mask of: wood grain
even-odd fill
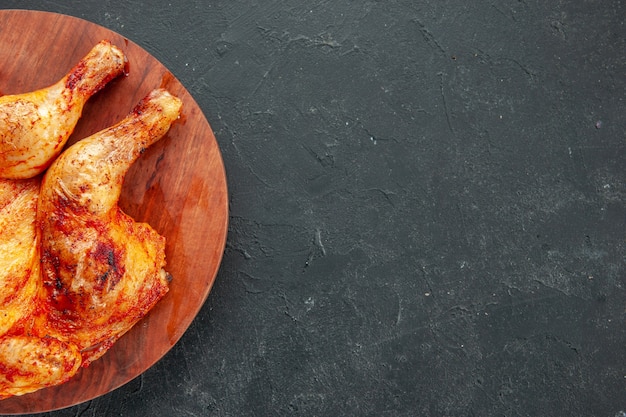
[[[78,18],[46,12],[7,10],[0,13],[0,94],[14,94],[44,87],[58,80],[101,39],[109,39],[124,51],[129,61],[129,74],[112,82],[88,102],[68,145],[108,126],[123,118],[141,98],[154,88],[164,87],[183,100],[183,115],[164,138],[145,153],[127,175],[120,203],[125,211],[139,221],[148,222],[167,239],[166,253],[169,271],[174,277],[167,296],[105,355],[66,384],[41,390],[32,394],[0,401],[0,414],[16,414],[42,412],[67,407],[103,395],[135,378],[155,363],[179,340],[206,300],[217,273],[225,245],[228,219],[228,202],[225,172],[220,152],[210,126],[196,102],[176,78],[158,61],[135,43],[110,30]]]

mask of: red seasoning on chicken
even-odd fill
[[[66,382],[83,366],[87,366],[102,355],[167,293],[170,276],[165,270],[165,239],[145,223],[137,223],[117,206],[126,172],[145,149],[165,135],[174,121],[180,117],[182,101],[161,88],[151,92],[120,122],[76,143],[58,155],[78,119],[83,102],[123,68],[124,57],[109,42],[101,42],[60,82],[49,89],[23,95],[0,97],[0,179],[0,219],[0,399],[23,394]],[[45,170],[43,179],[37,175]]]
[[[0,178],[30,178],[43,172],[62,149],[75,127],[81,115],[85,102],[110,81],[123,73],[125,69],[126,59],[122,51],[107,41],[101,41],[60,80],[49,87],[27,93],[0,97]]]
[[[58,338],[78,346],[86,363],[97,359],[124,333],[128,330],[167,292],[169,276],[165,271],[165,240],[146,223],[136,223],[117,206],[125,173],[144,150],[163,136],[180,114],[181,101],[164,90],[155,90],[139,103],[133,112],[118,124],[80,141],[69,148],[50,166],[42,182],[38,212],[38,222],[41,228],[41,263],[46,299],[49,304],[48,318],[49,332]]]
[[[39,193],[39,179],[15,180],[0,179],[0,336],[5,334],[16,322],[29,313],[41,282],[40,272],[39,241],[39,235],[36,226],[36,212]]]

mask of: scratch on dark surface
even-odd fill
[[[386,190],[379,188],[370,188],[372,189],[368,189],[368,191],[373,191],[382,194],[386,201],[393,207],[395,207],[395,205],[392,199],[391,200],[391,195],[395,195],[395,193],[391,191]]]
[[[327,52],[331,50],[339,49],[343,49],[343,44],[335,39],[330,32],[323,32],[313,37],[302,34],[293,35],[287,31],[278,32],[276,29],[262,26],[257,26],[258,30],[264,38],[281,43],[283,49],[290,47],[291,45],[298,46],[303,46],[307,48],[321,48]],[[353,46],[349,52],[359,48]]]
[[[324,33],[319,36],[319,37],[320,38],[315,41],[315,45],[320,46],[327,46],[334,49],[335,48],[341,48],[342,44],[337,41],[334,39],[332,37],[329,33]]]
[[[461,204],[457,204],[457,209],[459,213],[459,216],[461,224],[462,231],[466,241],[466,242],[469,248],[472,244],[469,235],[466,216],[465,215],[463,211],[463,207]]]
[[[322,255],[326,256],[326,251],[324,246],[322,242],[321,235],[321,231],[320,229],[316,229],[315,238],[315,242],[320,249],[322,253]]]
[[[532,281],[537,283],[541,285],[559,292],[560,293],[564,296],[566,297],[570,297],[574,296],[571,293],[557,285],[553,283],[548,283],[543,280],[538,278],[534,278]]]
[[[261,177],[252,167],[246,160],[246,159],[241,151],[237,145],[235,140],[235,136],[231,140],[231,144],[240,160],[242,160],[242,161],[250,173],[256,178],[264,185],[269,188],[272,188],[272,185],[270,184]]]
[[[263,287],[263,283],[261,279],[245,272],[239,272],[242,276],[242,282],[244,286],[246,292],[250,294],[260,294],[265,292],[265,289]]]
[[[234,245],[229,242],[227,242],[226,247],[239,253],[247,260],[251,259],[252,257],[247,251],[245,248],[239,247],[239,245]]]
[[[139,383],[138,387],[131,393],[134,395],[140,394],[143,390],[144,386],[144,374],[141,374],[138,379],[139,379]]]
[[[310,266],[313,262],[314,258],[314,253],[315,252],[311,251],[306,261],[305,262],[304,268],[306,268]]]
[[[379,141],[383,142],[390,141],[396,143],[400,142],[397,139],[393,138],[388,138],[390,139],[380,137],[372,133],[368,128],[363,126],[362,128],[365,132],[371,141],[375,144],[379,143],[377,142]]]
[[[510,309],[514,307],[518,307],[523,306],[530,305],[556,299],[558,299],[562,296],[558,294],[551,294],[547,295],[538,297],[521,299],[512,300],[511,302],[495,304],[492,304],[493,308],[490,311],[495,312],[502,310]]]
[[[325,168],[330,166],[330,167],[334,166],[334,158],[332,154],[328,154],[328,153],[323,156],[322,156],[309,146],[305,145],[301,145],[320,165]]]
[[[449,111],[448,106],[444,89],[444,74],[443,72],[439,72],[438,74],[440,78],[440,93],[442,100],[447,125],[451,133],[455,134],[455,132],[453,128],[451,123]]]
[[[433,296],[433,285],[431,281],[428,277],[428,272],[427,274],[426,270],[423,265],[419,265],[419,270],[420,270],[423,281],[426,283],[428,290],[425,294],[425,296],[429,297]]]
[[[351,48],[341,53],[341,56],[345,56],[351,54],[359,54],[364,52],[358,47],[360,46],[354,45]]]
[[[442,318],[435,318],[426,322],[400,330],[386,337],[384,337],[373,340],[369,343],[363,344],[363,348],[370,349],[379,347],[394,342],[398,340],[417,333],[427,329],[433,332],[434,334],[439,332],[436,328],[439,326],[465,320],[465,318],[461,316],[457,317],[453,316],[452,317]],[[454,343],[446,343],[447,347],[453,350],[459,349],[458,345]],[[401,319],[399,315],[396,320]]]
[[[298,317],[297,317],[291,313],[291,307],[293,304],[288,298],[286,294],[282,292],[279,296],[284,302],[284,307],[283,305],[284,310],[283,313],[292,320],[292,321],[297,322],[299,321]]]
[[[555,19],[551,21],[550,26],[553,32],[563,40],[566,40],[567,38],[566,28],[564,23],[559,19]]]
[[[411,20],[417,24],[422,35],[424,39],[429,45],[433,46],[443,54],[447,54],[445,50],[432,33],[419,19],[415,18]]]
[[[89,402],[85,403],[85,408],[76,410],[75,417],[82,417],[86,413],[91,410],[93,401],[87,401]]]
[[[316,257],[316,254],[320,254],[322,256],[326,256],[326,250],[323,244],[321,234],[321,229],[317,228],[315,231],[313,242],[313,246],[309,252],[308,258],[305,263],[305,268],[309,267],[313,262]]]
[[[259,89],[263,84],[274,67],[276,62],[273,59],[271,63],[261,78],[254,87],[249,95],[249,97],[256,95],[256,94]]]
[[[500,14],[506,18],[515,22],[517,21],[512,10],[510,14],[508,14],[494,4],[491,4],[491,7],[497,11]]]
[[[256,178],[264,185],[269,188],[273,188],[273,186],[265,180],[249,165],[247,167],[250,173]]]
[[[200,415],[183,407],[174,407],[174,411],[175,411],[174,415],[182,417],[184,416],[189,417],[197,417]]]
[[[227,31],[223,33],[223,38],[229,42],[240,39],[248,39],[250,36],[258,27],[255,22],[260,20],[265,16],[269,16],[284,7],[281,1],[275,1],[270,3],[264,3],[260,6],[247,8],[245,11],[230,21],[229,26]]]
[[[399,326],[402,320],[403,307],[402,303],[402,299],[399,293],[396,290],[396,294],[398,298],[398,310],[396,318],[395,325],[396,327]]]
[[[512,62],[514,64],[522,70],[529,78],[533,79],[536,75],[534,72],[529,69],[524,65],[517,60],[512,58],[502,58],[506,61]]]
[[[532,81],[537,74],[519,61],[519,60],[513,58],[498,56],[493,56],[490,54],[479,48],[476,48],[476,56],[481,60],[491,66],[499,66],[505,64],[516,67],[523,71],[527,76]]]
[[[316,37],[312,38],[308,36],[300,34],[294,37],[290,37],[286,40],[289,44],[303,41],[305,45],[309,46],[318,47],[328,47],[332,49],[341,48],[342,44],[337,41],[328,33],[322,33]]]

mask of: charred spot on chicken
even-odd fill
[[[167,293],[171,275],[166,272],[165,239],[147,224],[137,222],[121,210],[117,204],[126,172],[148,147],[164,136],[180,115],[182,101],[162,88],[152,91],[123,119],[114,125],[79,141],[61,152],[79,117],[85,101],[108,82],[123,72],[127,64],[123,53],[109,42],[103,40],[59,82],[48,88],[21,95],[0,96],[0,318],[0,399],[31,392],[68,381],[82,366],[87,366],[102,355]]]

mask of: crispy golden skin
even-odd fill
[[[36,225],[36,214],[40,185],[39,178],[24,180],[14,180],[0,179],[0,379],[0,399],[10,396],[28,393],[50,385],[54,385],[66,381],[74,375],[80,366],[82,359],[78,348],[46,335],[44,322],[40,318],[46,306],[41,302],[42,286],[40,270],[39,243],[39,234]]]
[[[34,177],[44,171],[51,162],[61,151],[75,127],[81,115],[85,102],[112,79],[123,73],[125,68],[125,55],[108,41],[103,41],[98,44],[67,73],[61,80],[46,88],[27,93],[0,97],[0,178],[21,179]]]
[[[74,144],[53,162],[41,180],[0,180],[0,338],[0,399],[31,392],[67,381],[82,367],[98,358],[156,304],[167,293],[169,276],[165,271],[164,239],[147,224],[138,223],[121,211],[117,204],[126,172],[144,150],[163,136],[180,114],[181,100],[160,89],[152,92],[121,122]]]
[[[51,334],[60,339],[78,346],[83,356],[83,363],[87,364],[101,356],[119,337],[133,326],[168,290],[168,275],[165,271],[164,239],[147,224],[136,222],[123,212],[117,205],[126,171],[145,149],[164,135],[180,113],[181,101],[163,89],[152,91],[121,123],[82,140],[66,150],[50,167],[43,178],[38,209],[38,223],[41,228],[41,254],[42,276],[49,309],[47,319]]]
[[[60,384],[70,379],[81,366],[81,356],[77,347],[50,337],[39,337],[22,335],[0,337],[0,399],[32,392],[46,387]]]
[[[12,180],[0,179],[0,329],[0,336],[4,335],[19,320],[30,313],[34,299],[40,285],[39,250],[39,241],[35,223],[37,203],[39,192],[39,179],[19,180]]]

